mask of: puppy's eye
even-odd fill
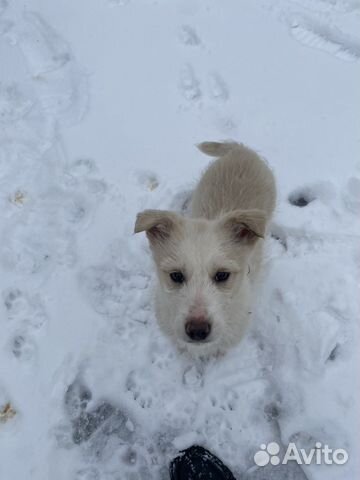
[[[225,271],[219,271],[215,274],[214,279],[214,281],[217,283],[225,282],[229,279],[230,275],[230,273]]]
[[[182,284],[185,280],[185,278],[182,272],[178,271],[175,271],[170,273],[170,277],[173,282],[176,283]]]

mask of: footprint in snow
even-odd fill
[[[41,328],[47,320],[48,317],[44,307],[38,295],[28,295],[16,287],[7,289],[2,292],[2,298],[8,320],[12,323],[16,323],[17,326],[21,325],[31,330],[36,330]]]
[[[81,273],[79,279],[82,289],[91,305],[99,314],[117,318],[124,329],[128,324],[123,322],[124,317],[132,324],[137,323],[143,324],[147,323],[149,297],[148,299],[148,288],[150,277],[145,273],[125,268],[119,268],[110,264],[98,265],[100,266],[89,267]]]
[[[136,179],[138,184],[142,187],[151,192],[155,190],[159,187],[160,183],[160,182],[156,174],[152,172],[148,171],[141,171],[136,173]]]
[[[23,312],[27,310],[28,305],[28,301],[22,292],[22,291],[16,288],[12,288],[5,290],[2,294],[3,302],[7,312],[8,319],[12,319],[15,318]]]
[[[201,41],[194,28],[188,25],[183,25],[180,27],[179,34],[179,39],[181,43],[187,46],[197,46],[201,44]]]
[[[356,39],[344,34],[340,30],[312,19],[304,17],[301,17],[290,21],[290,25],[291,33],[295,39],[306,46],[324,51],[346,61],[356,61],[360,59],[360,42]]]
[[[281,226],[277,224],[273,224],[271,227],[270,235],[272,239],[276,241],[282,248],[285,252],[288,250],[287,237],[286,231]]]
[[[236,122],[234,120],[231,116],[219,114],[217,112],[214,121],[215,126],[222,134],[227,135],[234,134],[237,128]]]
[[[132,370],[129,374],[126,381],[126,387],[128,392],[132,394],[133,398],[142,408],[147,409],[151,407],[153,402],[153,398],[145,392],[142,386],[143,379],[139,377],[138,372]]]
[[[344,337],[343,328],[337,318],[330,312],[323,310],[311,312],[307,315],[317,328],[312,333],[311,340],[307,334],[306,341],[301,340],[301,344],[298,353],[303,369],[313,374],[323,375],[326,367],[332,362],[337,360],[341,351],[341,345],[344,341]],[[306,321],[309,325],[309,320]]]
[[[80,417],[82,413],[86,411],[89,403],[92,399],[93,395],[91,391],[83,381],[78,377],[69,385],[69,386],[65,394],[65,407],[68,415],[71,420],[74,420]]]
[[[25,11],[24,15],[25,25],[23,32],[19,39],[19,44],[34,76],[40,75],[57,70],[70,61],[71,57],[67,43],[41,18],[41,16],[34,12]]]
[[[195,365],[191,365],[186,367],[183,373],[183,377],[182,381],[184,386],[191,389],[199,388],[199,389],[203,387],[204,383],[204,370],[200,367],[202,366]]]
[[[209,96],[214,100],[223,102],[229,99],[229,92],[226,83],[218,72],[214,72],[209,75],[208,80]]]
[[[309,188],[305,188],[303,189],[299,189],[291,193],[288,198],[289,203],[294,206],[302,208],[305,207],[315,200],[316,200],[316,196],[314,191],[311,191],[313,190]]]
[[[127,415],[118,407],[104,400],[98,401],[94,401],[92,392],[80,378],[76,378],[69,386],[65,393],[64,400],[65,408],[72,425],[72,439],[75,444],[80,444],[88,441],[92,439],[94,443],[94,447],[98,448],[102,441],[94,437],[108,437],[114,435],[120,438],[124,441],[131,441],[134,431],[134,425]]]
[[[90,217],[101,199],[102,200],[108,189],[106,182],[98,177],[98,168],[95,161],[90,158],[79,158],[71,162],[65,170],[64,183],[65,188],[71,190],[66,193],[66,197],[65,201],[73,213],[69,218],[73,217],[73,222],[82,221],[86,218]]]
[[[75,177],[86,177],[95,173],[97,173],[97,167],[96,163],[93,159],[89,158],[78,158],[71,162],[67,170],[68,174]]]
[[[330,252],[335,245],[343,245],[345,240],[347,246],[352,249],[356,244],[356,238],[350,235],[345,237],[336,233],[332,234],[327,231],[323,234],[315,227],[313,232],[300,228],[283,226],[274,222],[271,227],[271,238],[278,243],[286,253],[295,256],[300,253],[305,254],[320,252],[324,253],[324,249]],[[290,205],[297,209],[312,209],[316,204],[317,208],[327,209],[332,216],[337,210],[336,203],[338,196],[335,186],[330,182],[318,182],[318,183],[297,188],[288,195],[288,201]],[[348,182],[343,192],[343,201],[348,210],[353,213],[360,213],[360,179],[356,177],[351,177]],[[310,214],[318,211],[313,209]]]
[[[185,99],[192,102],[197,101],[201,98],[202,94],[199,82],[196,76],[193,68],[190,64],[186,64],[181,70],[180,75],[179,87],[182,94]]]
[[[25,333],[22,332],[17,334],[11,339],[10,346],[11,351],[15,358],[23,362],[28,362],[32,360],[35,356],[37,351],[37,346],[33,339],[32,339]]]
[[[58,117],[60,121],[64,121],[71,124],[80,121],[86,111],[88,104],[88,92],[87,77],[77,65],[66,41],[36,13],[28,11],[24,13],[24,21],[22,29],[14,33],[14,40],[22,52],[24,56],[31,74],[34,86],[39,95],[39,101],[44,110]]]
[[[11,288],[3,291],[2,295],[3,301],[9,325],[13,332],[9,342],[8,349],[17,360],[24,362],[29,362],[35,357],[37,350],[36,341],[32,338],[34,333],[42,327],[48,319],[47,314],[42,304],[40,299],[37,295],[31,296],[27,295],[17,288]]]
[[[307,206],[316,200],[320,200],[323,204],[330,204],[336,195],[336,190],[334,186],[331,182],[319,182],[319,183],[312,185],[301,187],[295,190],[289,194],[288,200],[291,205],[302,208]]]

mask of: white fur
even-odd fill
[[[191,217],[187,218],[170,211],[148,210],[138,215],[134,232],[146,231],[156,265],[158,280],[155,305],[157,318],[161,329],[181,346],[196,354],[205,355],[225,350],[241,340],[251,318],[251,304],[256,300],[257,282],[261,268],[263,241],[271,216],[275,207],[276,194],[274,178],[271,171],[260,157],[253,151],[242,145],[233,142],[227,143],[206,142],[198,146],[203,152],[219,158],[209,166],[202,176],[192,196]],[[185,331],[185,323],[192,317],[206,318],[211,326],[211,334],[202,342],[191,341]],[[217,271],[229,271],[231,276],[225,283],[215,283],[214,278]],[[181,284],[172,282],[169,273],[180,270],[185,276],[185,282]]]

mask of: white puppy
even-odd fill
[[[161,329],[180,345],[201,355],[205,355],[223,351],[240,341],[250,320],[252,302],[256,293],[256,283],[261,267],[263,240],[275,206],[276,192],[274,177],[270,169],[256,153],[243,145],[235,143],[204,142],[198,146],[202,152],[219,158],[208,167],[201,178],[193,194],[191,204],[191,218],[186,218],[172,211],[148,210],[138,214],[134,233],[146,231],[157,270],[158,282],[156,293],[156,315]]]

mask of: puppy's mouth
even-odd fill
[[[193,340],[186,336],[183,337],[178,339],[179,344],[186,348],[190,348],[195,350],[199,350],[205,349],[212,348],[219,343],[219,337],[215,336],[217,337],[212,336],[208,338],[201,340]]]
[[[185,338],[183,341],[188,344],[197,345],[195,346],[200,346],[212,343],[214,343],[214,340],[212,339],[197,340],[193,340],[189,338]]]

